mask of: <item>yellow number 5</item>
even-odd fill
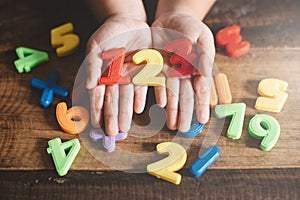
[[[73,33],[73,28],[74,30],[72,23],[67,23],[63,25],[62,25],[51,30],[51,43],[52,47],[56,48],[57,46],[56,52],[59,57],[65,56],[72,53],[77,47],[79,44],[80,39],[79,38],[76,34]]]
[[[259,94],[263,97],[258,97],[255,106],[256,109],[261,110],[273,112],[280,112],[287,99],[288,95],[288,94],[284,92],[287,88],[288,87],[288,83],[284,81],[277,79],[264,79],[259,83],[258,90]]]

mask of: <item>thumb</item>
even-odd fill
[[[94,39],[90,39],[88,43],[87,44],[86,57],[83,63],[84,66],[86,70],[87,74],[86,88],[89,89],[95,88],[98,84],[98,80],[101,75],[101,69],[103,62],[103,61],[100,56],[102,51],[100,46]]]
[[[197,40],[196,46],[197,52],[199,56],[199,64],[198,62],[199,69],[199,73],[204,76],[207,77],[211,77],[212,75],[212,71],[215,55],[215,50],[214,39],[213,35],[211,31],[206,25],[202,23],[203,25],[202,31],[201,31]]]

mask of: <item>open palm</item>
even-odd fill
[[[86,86],[89,90],[91,117],[91,122],[93,127],[100,127],[102,120],[102,115],[103,113],[105,127],[107,135],[115,135],[119,132],[127,132],[130,128],[133,110],[138,113],[142,112],[144,108],[147,90],[147,86],[139,87],[135,86],[131,83],[123,85],[109,85],[98,84],[98,79],[104,71],[103,68],[105,68],[101,54],[105,51],[116,48],[125,47],[127,53],[128,52],[140,49],[149,48],[151,44],[151,34],[149,26],[145,22],[127,17],[122,15],[120,16],[113,16],[106,20],[104,24],[100,26],[90,38],[87,45],[87,51],[85,63],[87,71],[87,77]]]
[[[197,118],[200,123],[207,123],[209,116],[210,81],[211,81],[212,68],[215,54],[214,41],[213,36],[209,28],[203,23],[190,15],[181,13],[165,13],[155,20],[152,26],[152,43],[155,48],[163,48],[168,42],[184,37],[189,39],[194,45],[198,55],[199,55],[199,61],[196,65],[198,72],[196,75],[188,78],[167,78],[166,88],[161,87],[156,89],[156,98],[159,105],[163,105],[166,104],[167,120],[167,127],[172,130],[178,129],[180,131],[185,132],[189,130],[191,123],[195,103],[196,114]],[[173,32],[167,31],[172,30]]]

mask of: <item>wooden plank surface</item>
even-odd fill
[[[298,33],[300,29],[300,2],[296,0],[250,0],[218,1],[205,20],[214,33],[226,26],[234,24],[241,25],[243,38],[251,42],[251,51],[241,58],[228,58],[222,49],[217,49],[215,65],[218,70],[227,74],[232,91],[234,102],[243,102],[247,104],[246,116],[242,138],[236,142],[225,137],[230,120],[221,120],[211,119],[203,133],[194,140],[179,140],[184,144],[192,143],[188,151],[188,162],[181,171],[183,181],[177,186],[143,173],[129,173],[117,171],[112,167],[125,160],[127,165],[117,167],[117,169],[128,170],[134,169],[142,171],[147,163],[152,162],[156,144],[165,141],[172,141],[176,136],[164,127],[160,132],[149,138],[156,131],[142,127],[150,121],[147,112],[134,118],[135,125],[131,129],[129,139],[117,143],[122,152],[118,151],[113,154],[104,153],[97,143],[90,143],[85,133],[80,136],[82,148],[67,176],[59,177],[54,168],[52,159],[46,152],[48,140],[59,136],[63,141],[78,137],[62,133],[55,119],[55,105],[61,101],[56,98],[51,107],[45,110],[39,106],[40,91],[30,88],[29,82],[34,76],[45,80],[52,69],[56,69],[64,76],[58,83],[72,90],[72,78],[77,72],[84,54],[84,46],[90,34],[98,27],[98,23],[89,10],[81,1],[57,0],[43,2],[36,0],[21,1],[13,0],[1,0],[0,5],[0,89],[0,199],[122,199],[299,199],[300,175],[299,126],[300,75],[299,70],[300,37]],[[281,113],[277,114],[254,110],[254,104],[258,95],[256,89],[260,80],[272,77],[288,81],[288,99]],[[282,132],[277,144],[271,152],[259,151],[259,141],[250,137],[246,130],[249,120],[257,113],[266,113],[275,117],[281,124]],[[74,24],[76,33],[80,36],[81,42],[78,51],[71,55],[63,58],[58,58],[50,44],[50,29],[69,21]],[[205,174],[198,179],[193,178],[188,170],[189,166],[197,156],[201,145],[206,141],[214,142],[213,134],[220,135],[217,144],[221,150],[221,157]],[[14,49],[19,46],[25,46],[49,52],[50,61],[34,68],[29,74],[17,74],[12,62],[17,58]],[[128,152],[150,154],[150,157],[132,159]],[[150,93],[147,108],[149,109],[153,100]],[[216,132],[213,125],[222,126]],[[140,163],[135,162],[140,159]]]
[[[205,20],[215,34],[219,29],[228,25],[237,24],[241,25],[244,39],[250,41],[252,45],[249,53],[241,58],[228,58],[222,50],[218,49],[215,64],[218,70],[228,75],[234,102],[244,102],[248,105],[242,138],[236,142],[226,138],[225,133],[230,120],[226,120],[217,143],[221,150],[221,157],[211,168],[216,169],[282,168],[300,168],[299,133],[300,126],[299,121],[300,78],[299,57],[300,50],[299,29],[299,1],[293,0],[284,2],[277,0],[253,1],[237,0],[235,4],[224,1],[219,1]],[[59,84],[72,89],[72,78],[76,73],[84,53],[84,47],[89,35],[98,27],[97,22],[86,7],[79,2],[67,1],[54,1],[43,3],[36,0],[24,1],[1,1],[0,28],[1,32],[0,43],[0,100],[0,170],[27,170],[54,169],[51,157],[46,152],[48,140],[57,137],[67,140],[78,136],[67,135],[60,130],[55,118],[55,105],[61,100],[55,99],[52,106],[47,109],[41,108],[39,104],[40,91],[30,88],[29,82],[34,76],[45,80],[52,69],[58,69],[63,76]],[[254,110],[254,103],[258,96],[256,89],[260,80],[271,77],[278,78],[286,81],[290,84],[287,91],[289,98],[281,113],[276,114]],[[275,117],[281,123],[282,133],[276,146],[271,152],[264,152],[259,149],[259,141],[251,138],[247,132],[248,121],[257,113],[266,113]],[[58,58],[50,44],[50,30],[55,27],[70,20],[75,25],[75,31],[81,38],[80,48],[75,54],[62,58]],[[126,141],[118,142],[118,146],[129,152],[154,152],[156,144],[165,141],[171,141],[175,134],[163,128],[157,135],[148,138],[134,137],[140,134],[149,134],[140,126],[135,125],[129,133],[130,137]],[[12,62],[17,58],[14,51],[17,46],[25,46],[49,52],[50,61],[34,68],[29,74],[17,74]],[[112,170],[110,167],[98,161],[89,152],[99,151],[99,147],[87,142],[90,146],[83,146],[77,158],[72,167],[73,170]],[[213,118],[206,127],[205,131],[194,140],[188,152],[188,161],[184,168],[189,167],[198,154],[200,146],[217,121]],[[129,159],[125,154],[116,152],[115,154],[104,154],[107,159],[116,158]],[[148,117],[144,115],[135,117],[136,122],[141,123]],[[87,141],[82,133],[81,142]]]
[[[291,169],[285,170],[281,169],[273,170],[210,170],[200,178],[196,179],[190,176],[188,170],[180,170],[184,175],[182,183],[178,186],[162,181],[156,181],[156,179],[146,174],[138,174],[117,172],[105,171],[83,171],[77,172],[71,171],[66,177],[58,177],[56,173],[52,170],[32,171],[0,171],[0,198],[3,199],[103,199],[150,199],[158,200],[185,199],[245,199],[249,200],[268,199],[300,199],[300,188],[299,169]]]

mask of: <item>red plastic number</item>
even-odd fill
[[[169,53],[173,53],[175,54],[171,56],[170,61],[171,64],[178,64],[182,65],[178,68],[173,70],[169,70],[168,72],[168,76],[171,77],[177,77],[182,76],[189,75],[197,71],[193,64],[196,60],[197,59],[197,55],[193,53],[191,53],[192,51],[192,44],[190,40],[186,39],[179,39],[171,42],[166,45],[165,50]]]
[[[241,30],[240,26],[235,25],[221,29],[216,35],[216,42],[218,46],[223,47],[225,46],[226,47],[226,51],[229,57],[237,57],[241,56],[245,54],[249,51],[250,47],[250,43],[247,41],[242,41],[242,37],[240,34],[240,30]]]
[[[125,56],[125,48],[121,47],[123,48],[117,48],[106,51],[102,53],[102,59],[105,60],[111,60],[111,63],[107,70],[108,70],[107,76],[105,77],[100,77],[99,82],[97,83],[106,85],[123,84],[129,84],[130,82],[130,77],[128,76],[122,77],[121,74]]]

